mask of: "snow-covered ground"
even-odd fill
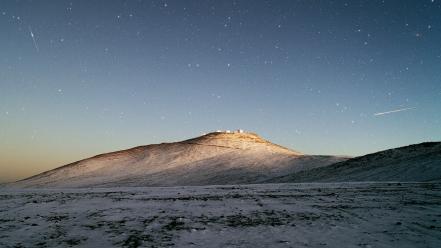
[[[235,186],[214,186],[151,188],[62,189],[52,190],[21,190],[3,189],[0,195],[0,247],[162,247],[166,246],[187,247],[441,247],[441,183],[346,183],[324,184],[274,184]]]

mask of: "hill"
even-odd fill
[[[9,185],[15,187],[42,187],[46,188],[85,187],[148,186],[171,186],[256,183],[264,182],[273,178],[332,164],[347,159],[342,157],[305,155],[270,142],[253,133],[235,133],[215,132],[192,139],[179,142],[148,145],[99,155],[63,166],[17,182]]]

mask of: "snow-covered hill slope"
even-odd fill
[[[269,182],[338,182],[361,181],[416,181],[420,182],[433,181],[441,181],[441,142],[428,142],[417,144],[383,151],[354,158],[325,167],[312,169],[312,170],[298,172],[278,178],[272,178]]]
[[[100,155],[60,167],[12,184],[9,186],[18,187],[110,187],[119,186],[171,186],[257,183],[274,178],[308,169],[329,165],[347,159],[342,157],[328,156],[309,156],[274,144],[261,138],[257,135],[252,133],[211,133],[200,137],[179,142],[142,146],[129,149]]]

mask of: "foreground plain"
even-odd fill
[[[153,188],[117,188],[95,189],[21,190],[3,189],[0,195],[0,247],[167,247],[171,246],[184,247],[441,247],[441,183],[323,183],[319,184],[279,184]]]

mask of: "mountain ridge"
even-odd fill
[[[238,183],[253,183],[263,181],[275,176],[280,176],[286,173],[323,166],[346,159],[345,157],[308,155],[274,144],[254,133],[229,132],[212,132],[198,137],[176,142],[145,145],[98,155],[61,166],[56,168],[19,181],[11,184],[20,187],[86,187],[113,186],[169,186],[219,184]]]
[[[177,186],[275,183],[296,182],[339,182],[362,181],[422,181],[441,180],[441,142],[427,142],[391,149],[353,158],[343,156],[309,155],[274,144],[253,133],[239,133],[215,132],[182,141],[138,146],[128,149],[101,154],[64,165],[59,167],[7,185],[22,188],[55,188],[161,186]]]
[[[320,168],[315,168],[308,171],[302,171],[269,180],[268,182],[318,182],[379,181],[426,181],[441,180],[441,142],[421,142],[423,143],[409,145],[385,150],[353,158]]]

